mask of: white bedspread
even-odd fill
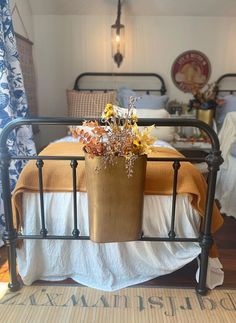
[[[154,144],[153,145],[153,146],[160,147],[164,147],[168,148],[175,149],[175,148],[165,141],[161,140],[156,140]],[[54,141],[55,142],[77,142],[80,140],[77,138],[75,138],[71,136],[65,136],[67,137],[63,137]]]
[[[201,251],[198,243],[131,242],[98,244],[90,241],[67,241],[57,240],[45,241],[25,240],[22,248],[17,250],[19,272],[26,286],[39,279],[50,280],[60,280],[71,278],[80,283],[95,288],[108,291],[115,290],[152,279],[156,277],[170,273],[182,267],[197,257]],[[70,234],[72,230],[72,193],[45,193],[46,225],[50,234]],[[145,196],[144,203],[144,214],[143,229],[145,235],[154,236],[166,236],[170,227],[171,196]],[[192,208],[186,195],[177,195],[176,230],[177,236],[196,237],[201,217]],[[24,193],[23,203],[24,223],[24,233],[37,234],[40,227],[39,194],[31,193]],[[224,276],[219,259],[210,259],[209,263],[207,283],[210,289],[223,283]],[[88,234],[88,222],[87,193],[77,192],[79,215],[79,227],[82,235]],[[53,213],[53,226],[50,212]]]
[[[232,143],[236,141],[236,112],[232,112],[227,114],[222,127],[220,131],[219,136],[220,145],[224,162],[221,166],[217,176],[216,194],[215,195],[219,201],[221,205],[221,213],[225,213],[226,215],[236,217],[236,158],[231,155],[230,151]]]

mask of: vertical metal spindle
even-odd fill
[[[217,174],[219,167],[223,162],[220,151],[215,151],[217,152],[212,153],[207,156],[206,161],[208,165],[209,172],[208,179],[208,188],[207,192],[205,213],[204,220],[204,225],[203,232],[200,243],[201,249],[200,267],[199,278],[199,282],[196,289],[199,294],[204,295],[207,293],[206,281],[208,264],[209,251],[214,241],[211,232],[212,215],[213,211],[214,198],[216,182]]]
[[[174,161],[173,166],[174,172],[173,181],[173,185],[172,202],[172,206],[171,223],[171,229],[168,234],[169,237],[171,238],[175,238],[176,234],[174,230],[175,223],[175,219],[176,203],[177,189],[177,185],[178,171],[180,167],[180,162],[178,161]]]
[[[44,237],[46,237],[48,230],[46,229],[45,222],[44,204],[43,186],[43,179],[42,172],[42,168],[44,164],[45,163],[41,160],[39,158],[36,162],[37,167],[38,167],[39,185],[40,200],[41,218],[41,223],[42,229],[41,227],[40,234]]]
[[[74,228],[72,232],[72,235],[76,238],[78,237],[80,233],[78,229],[77,218],[77,206],[76,181],[76,169],[78,165],[78,164],[77,160],[71,160],[71,161],[70,165],[72,169],[72,173],[73,191],[73,212],[74,224]]]
[[[5,230],[3,236],[3,240],[5,244],[7,250],[8,260],[9,274],[9,278],[10,282],[9,282],[8,286],[11,291],[15,291],[19,290],[21,285],[17,279],[16,258],[16,243],[18,236],[17,231],[14,227],[13,220],[12,208],[11,199],[11,193],[9,173],[10,157],[8,151],[6,147],[1,147],[0,152],[0,170],[2,186],[4,189],[2,195],[4,205],[5,225],[6,223]]]

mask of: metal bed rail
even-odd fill
[[[108,77],[112,80],[113,79],[117,79],[120,77],[130,78],[133,77],[139,78],[144,80],[146,77],[146,80],[153,78],[157,84],[156,83],[155,88],[151,89],[133,89],[134,91],[138,91],[145,92],[148,94],[151,92],[157,92],[163,95],[166,93],[166,88],[164,80],[159,74],[153,73],[119,73],[99,72],[86,72],[79,75],[78,76],[75,81],[73,89],[79,91],[87,91],[91,92],[96,91],[103,91],[105,92],[113,90],[118,90],[114,88],[107,89],[107,84],[105,88],[98,88],[94,89],[88,88],[81,88],[81,81],[87,77],[99,77],[99,78],[101,82],[102,78]]]
[[[52,239],[57,240],[89,240],[90,236],[81,236],[77,221],[78,218],[76,196],[76,172],[79,171],[78,161],[84,159],[84,157],[78,156],[10,156],[7,146],[7,140],[10,133],[14,130],[23,125],[81,125],[86,118],[20,118],[10,122],[5,128],[0,135],[0,166],[2,186],[2,193],[4,205],[6,226],[3,238],[7,250],[9,267],[9,275],[10,279],[9,286],[10,290],[17,291],[21,286],[17,278],[16,261],[16,253],[17,241],[24,239],[43,240],[48,240]],[[146,126],[154,125],[161,126],[190,126],[199,128],[206,133],[210,140],[212,148],[209,154],[204,157],[200,157],[158,158],[159,157],[148,158],[148,162],[161,162],[159,161],[173,162],[173,180],[171,221],[171,225],[168,237],[153,237],[142,235],[139,241],[146,241],[193,242],[199,242],[201,249],[200,271],[199,282],[195,290],[201,295],[205,295],[207,291],[206,284],[206,280],[209,250],[213,243],[213,238],[211,232],[211,226],[217,173],[222,160],[218,138],[214,130],[205,123],[195,119],[172,119],[139,119],[139,125]],[[206,162],[208,165],[208,181],[206,202],[202,228],[197,238],[189,237],[190,238],[176,236],[175,227],[175,211],[177,191],[178,174],[182,162]],[[49,235],[45,224],[44,203],[43,170],[44,160],[68,160],[68,167],[71,167],[72,181],[73,207],[73,229],[71,235],[64,236],[56,235]],[[11,197],[9,170],[10,161],[16,159],[35,160],[38,170],[41,218],[41,228],[39,234],[35,235],[23,234],[17,230],[14,226]]]
[[[230,94],[234,94],[236,91],[235,87],[236,73],[227,73],[222,75],[217,79],[216,84],[218,88],[217,94],[224,94],[222,93]],[[226,89],[223,85],[224,81],[229,81],[231,79],[232,81],[230,85],[231,89],[227,89],[227,88],[229,85],[226,86]]]

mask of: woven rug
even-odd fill
[[[128,288],[113,292],[106,292],[95,290],[90,288],[73,286],[38,286],[24,287],[19,291],[14,293],[8,292],[6,283],[0,283],[0,322],[13,323],[26,323],[31,322],[36,323],[40,322],[47,323],[75,323],[127,323],[182,322],[180,323],[199,322],[229,323],[236,323],[236,290],[229,290],[217,289],[212,291],[205,297],[200,296],[192,289],[144,288]]]

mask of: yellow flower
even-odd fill
[[[140,140],[135,139],[134,141],[133,139],[133,144],[136,148],[140,148],[142,144]]]
[[[109,110],[105,112],[104,115],[104,119],[108,119],[113,116],[114,116],[114,112],[111,110]]]
[[[131,114],[131,119],[132,123],[137,123],[138,119],[135,113],[133,111]]]
[[[155,138],[153,138],[150,134],[154,127],[155,126],[152,126],[144,128],[144,130],[140,131],[137,125],[138,124],[135,124],[132,129],[134,134],[135,134],[135,138],[133,141],[134,148],[137,149],[139,154],[143,155],[144,154],[149,154],[152,150],[152,149],[151,145],[155,142]]]
[[[111,103],[107,103],[109,104],[106,104],[102,117],[102,118],[106,120],[114,116],[115,116],[115,114],[113,106]]]
[[[106,104],[105,108],[105,112],[110,111],[108,110],[113,110],[113,105],[111,103],[107,103],[109,104]]]

